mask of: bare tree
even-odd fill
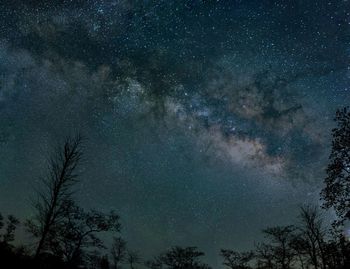
[[[126,250],[126,241],[124,240],[120,237],[114,237],[113,240],[113,242],[111,250],[111,254],[113,261],[114,269],[119,269],[121,268],[121,264],[125,259],[127,253]]]
[[[263,243],[259,244],[258,243],[256,250],[257,268],[265,269],[269,268],[267,269],[275,268],[275,258],[274,247],[270,245]]]
[[[81,160],[82,154],[81,146],[82,142],[82,137],[78,135],[73,138],[67,138],[62,146],[57,148],[56,150],[49,160],[48,171],[47,175],[42,179],[43,189],[37,191],[37,200],[34,205],[34,209],[36,210],[36,214],[34,218],[27,221],[26,225],[29,232],[38,239],[38,243],[35,253],[35,258],[38,258],[42,251],[48,249],[49,238],[53,232],[54,233],[57,226],[62,220],[64,216],[64,211],[65,203],[71,199],[73,187],[78,181],[77,168]]]
[[[250,251],[248,252],[239,252],[231,250],[223,249],[220,252],[220,254],[223,258],[223,265],[224,265],[230,269],[247,269],[252,268],[249,266],[249,262],[253,260],[254,256],[254,253]]]
[[[198,251],[196,247],[188,247],[184,248],[176,246],[178,247],[173,247],[168,251],[156,257],[152,261],[148,261],[146,264],[149,268],[156,269],[164,268],[169,269],[208,269],[210,268],[207,264],[203,263],[199,260],[205,253]]]
[[[126,255],[126,262],[129,264],[130,268],[131,269],[135,269],[135,265],[140,263],[141,262],[141,258],[138,252],[134,251],[128,251]]]
[[[278,268],[285,269],[289,269],[293,261],[295,254],[291,246],[291,242],[294,236],[293,232],[295,231],[294,226],[279,226],[275,227],[271,227],[264,230],[263,231],[266,237],[270,240],[271,244],[271,249]]]
[[[305,206],[301,208],[299,217],[301,221],[301,225],[300,229],[301,231],[301,235],[306,241],[307,251],[310,257],[311,262],[315,269],[320,268],[326,268],[327,259],[326,254],[324,249],[325,245],[325,236],[326,232],[323,226],[322,219],[317,207],[313,206]]]
[[[310,260],[308,255],[309,253],[309,244],[307,240],[302,233],[298,233],[293,236],[293,237],[290,243],[290,248],[294,251],[297,258],[297,262],[301,268],[302,269],[308,268],[309,266],[309,260]]]

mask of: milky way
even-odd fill
[[[349,104],[350,57],[350,3],[346,1],[158,1],[92,1],[4,1],[0,2],[0,211],[17,212],[22,218],[30,215],[29,197],[46,167],[45,160],[53,145],[66,135],[80,131],[87,137],[85,160],[78,194],[80,203],[85,207],[118,210],[123,222],[123,234],[132,246],[149,256],[172,245],[197,245],[207,253],[209,262],[214,265],[219,247],[251,248],[260,237],[260,230],[268,225],[289,223],[295,216],[298,206],[307,202],[317,203],[329,151],[332,120],[336,108]]]

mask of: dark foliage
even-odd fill
[[[104,232],[119,232],[120,230],[119,216],[115,213],[113,211],[107,214],[93,210],[87,212],[83,209],[76,205],[71,201],[65,205],[64,209],[63,220],[56,228],[53,235],[54,235],[50,242],[51,251],[57,256],[62,257],[64,261],[74,267],[74,266],[83,264],[83,257],[85,252],[94,248],[100,249],[105,247],[102,241],[98,236],[99,233]]]
[[[93,210],[87,211],[77,205],[73,198],[74,186],[78,181],[77,169],[82,157],[82,138],[79,134],[73,138],[68,137],[62,146],[57,147],[49,160],[47,175],[42,180],[42,188],[37,191],[37,198],[34,204],[35,217],[25,223],[27,230],[37,241],[35,250],[27,251],[22,248],[14,248],[10,243],[14,238],[14,233],[19,221],[13,216],[8,216],[5,224],[2,216],[0,216],[0,229],[4,228],[5,232],[0,235],[1,242],[0,253],[6,257],[6,264],[10,264],[9,268],[20,268],[24,263],[26,268],[74,269],[79,268],[110,268],[107,255],[94,255],[94,260],[99,261],[92,266],[88,261],[92,250],[105,248],[102,241],[98,236],[101,232],[120,232],[119,216],[114,211],[107,214]]]
[[[110,250],[111,262],[107,254],[107,248],[98,235],[103,232],[120,233],[119,215],[113,212],[107,214],[93,210],[86,210],[78,206],[73,198],[73,188],[78,179],[76,169],[81,159],[81,137],[77,135],[74,139],[68,138],[62,147],[58,149],[50,160],[48,174],[43,180],[43,190],[37,192],[38,197],[34,207],[36,214],[35,218],[26,222],[27,229],[37,240],[36,248],[28,248],[21,246],[14,246],[15,233],[20,221],[10,214],[5,219],[0,213],[0,269],[11,269],[23,268],[30,269],[120,269],[124,266],[133,269],[140,267],[141,261],[139,253],[127,249],[125,241],[120,237],[114,237]],[[294,225],[269,227],[262,231],[265,236],[265,241],[256,245],[256,250],[241,252],[229,249],[221,249],[222,265],[230,269],[346,269],[350,268],[350,243],[343,233],[344,222],[350,219],[350,112],[345,108],[337,111],[336,120],[338,127],[333,130],[333,143],[324,188],[321,195],[324,200],[324,208],[334,208],[338,218],[329,228],[323,222],[323,217],[319,209],[313,206],[301,206],[299,217]],[[176,246],[146,262],[146,266],[152,269],[211,269],[208,265],[201,260],[205,254],[194,247],[180,247]]]
[[[349,108],[338,109],[336,113],[335,122],[337,123],[337,127],[332,130],[333,141],[332,142],[332,149],[329,158],[330,162],[327,168],[327,176],[325,180],[325,186],[321,193],[321,195],[324,200],[324,206],[327,208],[333,208],[339,218],[340,222],[350,219],[350,113]]]

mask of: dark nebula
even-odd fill
[[[124,236],[131,246],[149,257],[172,245],[196,245],[206,252],[208,263],[218,265],[217,249],[227,247],[243,250],[251,248],[261,237],[261,228],[277,223],[282,225],[294,220],[300,205],[310,202],[318,204],[330,147],[334,110],[350,103],[350,2],[345,0],[315,1],[171,1],[92,0],[82,1],[7,1],[0,2],[0,212],[14,212],[23,219],[33,213],[28,200],[46,167],[46,159],[54,144],[67,135],[80,130],[87,138],[81,181],[77,195],[82,206],[105,210],[114,209],[121,215]]]

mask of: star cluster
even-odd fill
[[[235,246],[242,249],[250,247],[262,228],[272,223],[283,224],[294,217],[298,205],[307,202],[317,202],[329,148],[334,109],[349,104],[350,3],[344,0],[322,1],[140,1],[123,0],[97,1],[48,1],[1,1],[0,6],[0,170],[0,211],[17,211],[23,216],[30,214],[27,199],[45,167],[45,159],[53,144],[63,136],[78,130],[87,135],[86,158],[79,194],[80,202],[87,207],[112,208],[120,212],[128,241],[150,255],[171,245],[200,245],[209,255],[210,263],[214,264],[217,248]]]

